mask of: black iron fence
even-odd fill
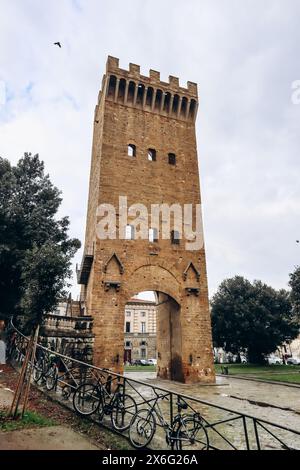
[[[104,427],[108,427],[130,439],[138,447],[146,446],[152,449],[166,449],[171,448],[193,450],[201,449],[206,450],[300,450],[300,431],[208,402],[185,394],[181,394],[100,368],[38,345],[35,360],[33,378],[36,383],[57,399],[80,414],[87,416]],[[20,331],[13,327],[7,350],[10,361],[16,365],[21,364],[25,356],[28,340]]]

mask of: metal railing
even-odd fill
[[[103,369],[56,352],[42,346],[38,344],[37,351],[37,358],[42,355],[50,362],[55,357],[58,363],[58,375],[55,385],[50,393],[73,410],[73,402],[72,397],[78,386],[84,382],[98,383],[100,377],[105,376],[111,389],[121,385],[124,393],[131,396],[135,401],[138,410],[149,408],[159,401],[159,410],[163,415],[163,423],[158,419],[156,423],[156,432],[148,448],[155,449],[168,449],[166,442],[166,422],[171,427],[175,415],[178,402],[185,403],[187,413],[196,413],[200,416],[208,437],[208,450],[300,450],[300,431],[247,414],[242,413],[213,403],[184,394],[178,394],[173,391]],[[28,339],[13,326],[7,350],[10,361],[17,365],[24,360]],[[95,414],[91,418],[103,426],[114,430],[109,416],[105,414],[100,417]],[[44,384],[42,380],[36,382],[43,388],[47,388],[47,378],[44,376]],[[128,429],[122,435],[128,438]]]

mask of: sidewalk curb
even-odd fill
[[[287,382],[281,382],[277,381],[265,380],[257,378],[253,378],[237,375],[233,375],[227,374],[229,375],[216,374],[216,376],[226,378],[228,379],[229,378],[252,381],[263,383],[276,385],[285,386],[293,388],[300,388],[300,384],[291,383]]]

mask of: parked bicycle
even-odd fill
[[[155,392],[156,396],[152,401],[152,404],[146,409],[140,409],[132,418],[129,429],[129,435],[131,443],[135,448],[144,448],[150,444],[156,431],[157,425],[157,421],[165,432],[166,442],[172,449],[181,450],[209,450],[209,441],[207,432],[202,418],[199,413],[187,414],[183,414],[182,410],[187,410],[188,406],[178,395],[177,405],[178,413],[169,425],[165,418],[158,402],[163,399],[169,400],[167,395],[162,396]]]
[[[46,387],[48,391],[57,390],[58,384],[61,389],[62,397],[67,400],[75,389],[78,387],[78,380],[72,372],[72,366],[69,367],[65,361],[59,356],[57,359],[52,361],[48,370],[46,374]]]
[[[88,382],[83,383],[75,390],[73,397],[73,405],[78,414],[85,416],[89,416],[98,413],[99,421],[103,421],[105,415],[110,416],[112,425],[117,431],[124,431],[129,428],[132,417],[136,414],[137,408],[135,400],[124,392],[124,386],[119,380],[114,391],[112,391],[112,377],[109,375],[100,374],[100,375],[96,383]]]
[[[52,374],[55,369],[55,365],[57,358],[54,354],[41,350],[37,350],[36,359],[33,370],[33,378],[36,383],[40,382],[47,385],[47,381],[48,377]]]

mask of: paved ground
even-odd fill
[[[217,377],[217,384],[213,386],[190,385],[180,384],[169,381],[158,380],[155,373],[136,373],[126,373],[126,377],[142,380],[147,384],[169,389],[176,393],[203,400],[210,403],[284,426],[300,432],[300,389],[286,386],[232,378]],[[208,406],[190,402],[210,424],[231,417],[230,413]],[[245,437],[241,420],[223,426],[221,431],[238,446],[244,445]],[[275,448],[278,443],[260,427],[260,436],[266,448]],[[285,432],[280,435],[287,444],[300,448],[300,437]],[[143,397],[149,398],[153,396],[150,387],[136,386]],[[250,439],[255,446],[255,436],[252,420],[248,420]],[[162,401],[162,408],[168,415],[168,402]],[[221,444],[219,439],[216,445]]]
[[[0,450],[100,450],[95,445],[91,444],[89,440],[69,428],[61,426],[50,426],[52,427],[21,430],[17,430],[9,432],[0,432]]]
[[[186,385],[157,379],[155,373],[145,373],[127,373],[126,376],[144,381],[150,384],[159,386],[170,389],[177,393],[185,394],[191,397],[198,398],[224,407],[283,425],[300,431],[300,389],[282,385],[262,383],[258,382],[233,378],[217,377],[217,386]]]

